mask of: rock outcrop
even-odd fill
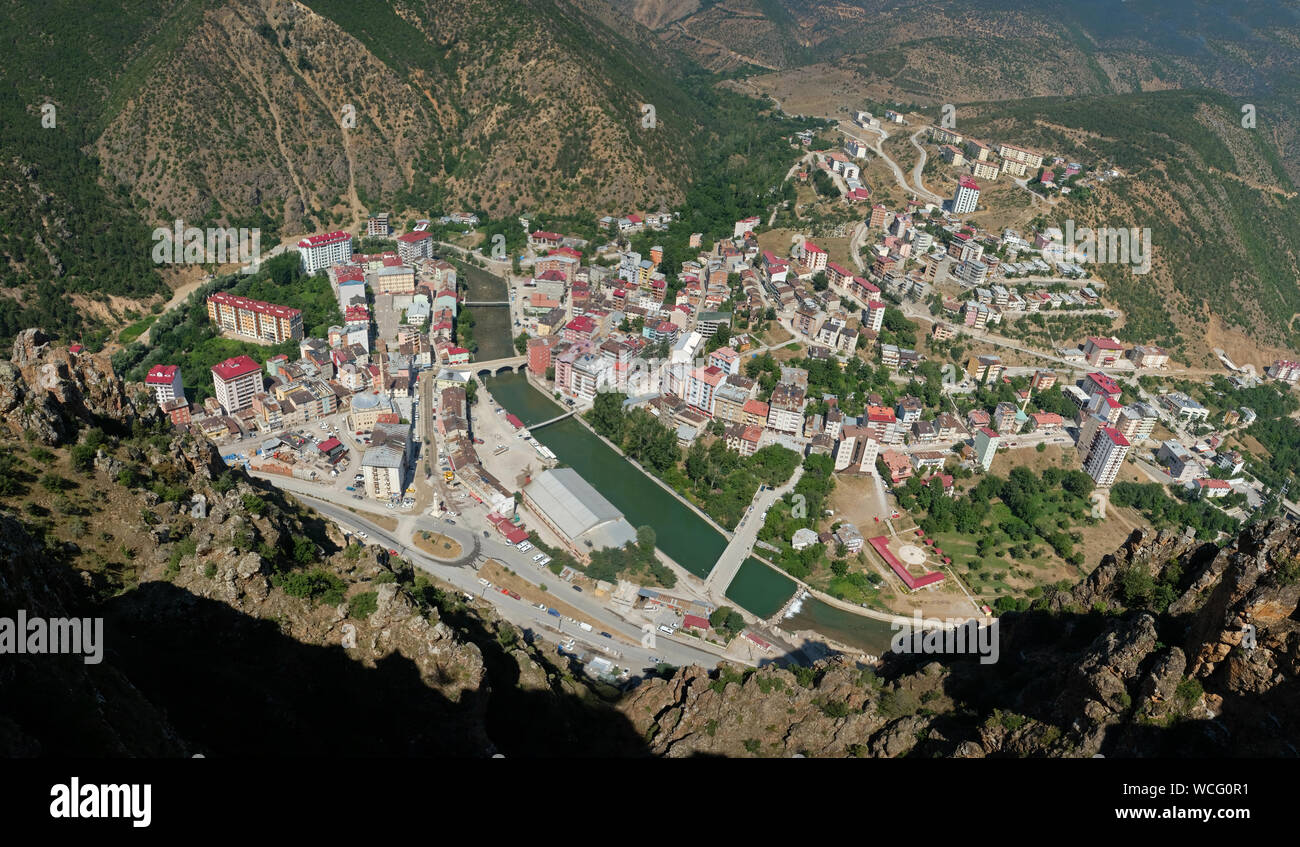
[[[9,362],[0,362],[0,418],[15,436],[30,431],[41,444],[50,445],[63,443],[74,437],[80,423],[115,422],[129,427],[140,413],[127,397],[122,382],[115,374],[106,354],[72,353],[67,346],[51,344],[49,338],[40,329],[28,329],[17,335]],[[157,414],[152,407],[145,414]]]

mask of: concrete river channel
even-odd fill
[[[702,579],[706,577],[726,547],[727,540],[713,527],[571,417],[538,429],[533,436],[556,454],[558,461],[574,469],[620,510],[634,526],[649,525],[655,529],[658,547],[686,570]],[[786,631],[813,630],[833,640],[875,655],[886,652],[892,633],[888,623],[842,610],[810,596],[795,602],[780,625]],[[747,559],[726,591],[727,597],[745,610],[767,619],[785,607],[797,591],[797,584],[782,573],[752,558]],[[551,419],[566,410],[530,385],[523,374],[504,374],[486,380],[489,391],[497,402],[528,425]]]

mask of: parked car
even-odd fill
[[[357,536],[362,539],[367,539],[369,534],[363,531],[357,532]]]
[[[526,541],[521,541],[516,547],[522,552],[527,552],[533,548],[530,542]]]
[[[576,591],[580,593],[584,590],[581,587],[577,585],[573,585],[572,588]]]
[[[388,552],[390,555],[394,556],[398,555],[397,551],[394,549],[389,549]]]

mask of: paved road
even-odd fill
[[[841,133],[866,145],[882,159],[892,171],[898,186],[911,196],[942,205],[944,198],[925,189],[921,189],[909,183],[903,171],[883,150],[883,142],[891,136],[884,129],[864,131],[876,136],[875,141],[860,134],[863,130],[852,123],[841,121],[838,127]]]
[[[348,511],[349,500],[339,500],[337,493],[297,480],[275,478],[266,480],[291,493],[307,495],[301,501],[349,532],[366,531],[366,542],[397,551],[404,559],[462,591],[482,597],[492,603],[504,619],[519,627],[532,629],[552,641],[574,638],[594,648],[615,649],[623,655],[609,658],[616,664],[636,671],[650,666],[652,657],[680,666],[696,664],[711,668],[722,658],[720,650],[712,650],[658,634],[653,647],[641,647],[641,626],[624,620],[587,592],[577,592],[548,570],[540,569],[531,561],[532,552],[525,554],[493,535],[484,539],[482,532],[421,515],[400,515],[398,529],[390,532],[372,521],[367,514]],[[555,618],[528,603],[484,588],[472,566],[490,558],[502,563],[522,579],[535,585],[546,584],[557,595],[601,625],[590,633],[580,630],[574,622]],[[435,531],[456,539],[469,552],[459,565],[439,562],[413,546],[414,533],[421,530]],[[618,638],[606,639],[599,635],[600,627]],[[563,638],[550,631],[559,623]]]

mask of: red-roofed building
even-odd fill
[[[420,232],[409,232],[397,237],[397,249],[398,255],[403,262],[412,264],[419,259],[428,258],[432,255],[432,247],[433,241],[432,234],[426,231]]]
[[[710,629],[710,625],[707,619],[696,615],[686,614],[683,618],[683,626],[693,628],[704,630]]]
[[[332,437],[320,442],[317,446],[318,450],[332,461],[337,461],[346,452],[346,448],[338,438]]]
[[[261,367],[252,359],[244,354],[226,360],[212,367],[216,400],[228,415],[241,409],[251,407],[253,400],[253,396],[262,391],[263,385]]]
[[[558,248],[562,240],[562,235],[557,233],[539,230],[529,234],[528,239],[529,247]]]
[[[762,427],[765,425],[769,414],[769,404],[755,399],[751,399],[746,401],[742,409],[742,424]]]
[[[1030,428],[1031,432],[1041,431],[1047,433],[1059,432],[1064,427],[1064,420],[1060,414],[1041,412],[1030,416],[1031,423]]]
[[[1122,345],[1109,338],[1097,337],[1087,337],[1084,347],[1084,356],[1088,363],[1096,367],[1104,367],[1112,365],[1120,359],[1123,353]]]
[[[1203,497],[1208,498],[1216,498],[1225,496],[1231,493],[1231,485],[1225,480],[1206,478],[1195,479],[1198,493]]]
[[[803,245],[802,254],[802,258],[805,265],[815,272],[826,269],[828,259],[828,253],[814,244],[810,241],[805,241]]]
[[[564,327],[561,334],[563,340],[573,343],[590,340],[596,331],[596,322],[590,317],[586,315],[581,315],[569,321]]]
[[[156,402],[161,405],[184,397],[183,381],[180,368],[174,365],[163,365],[159,364],[151,367],[144,382],[155,391]]]
[[[1107,426],[1099,429],[1094,436],[1084,463],[1084,469],[1093,479],[1098,486],[1109,486],[1114,482],[1123,463],[1131,448],[1128,439],[1121,433],[1112,427]]]
[[[1088,395],[1102,394],[1113,399],[1119,399],[1122,394],[1121,388],[1116,380],[1105,374],[1098,372],[1086,374],[1081,386],[1082,390]]]
[[[305,273],[312,275],[321,270],[348,260],[352,254],[352,235],[342,230],[307,237],[297,243],[302,266]]]
[[[300,310],[233,295],[226,292],[218,292],[207,298],[207,308],[209,319],[223,330],[243,336],[276,343],[301,339],[303,335],[302,314]]]

